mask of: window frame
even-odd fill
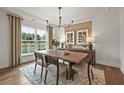
[[[28,53],[23,53],[22,50],[22,42],[27,41],[33,41],[34,43],[34,51],[36,51],[40,48],[38,48],[38,43],[39,41],[44,42],[46,43],[44,44],[46,49],[47,45],[47,31],[43,29],[35,27],[24,25],[23,24],[21,28],[24,26],[24,27],[33,28],[35,30],[35,34],[34,32],[35,36],[34,40],[23,40],[22,37],[22,29],[21,32],[21,56],[26,56],[31,55],[35,52],[29,52],[29,48],[28,51]],[[46,36],[46,39],[44,40],[37,40],[37,31],[39,30],[43,31],[42,30],[46,31],[46,35],[45,33]]]

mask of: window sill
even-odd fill
[[[22,54],[21,57],[30,56],[35,54],[33,53],[25,53],[27,54]]]

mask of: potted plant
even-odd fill
[[[51,43],[55,48],[56,50],[59,45],[60,44],[59,41],[58,41],[55,39],[53,39]]]

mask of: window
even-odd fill
[[[37,44],[37,49],[39,50],[43,48],[46,48],[46,31],[38,29],[37,30],[37,38],[36,36]]]
[[[46,48],[46,31],[41,29],[34,28],[26,26],[22,26],[22,30],[21,35],[22,35],[21,40],[22,44],[20,45],[22,45],[21,47],[22,53],[21,51],[22,55],[29,54],[33,53],[35,50],[39,50],[43,48]]]

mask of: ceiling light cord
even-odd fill
[[[47,25],[50,24],[48,22],[48,18],[46,21]]]
[[[74,22],[74,21],[73,19],[72,22],[72,26]]]
[[[59,7],[58,6],[59,12],[59,29],[61,26],[61,20],[62,18],[61,13],[61,9],[63,8]]]

